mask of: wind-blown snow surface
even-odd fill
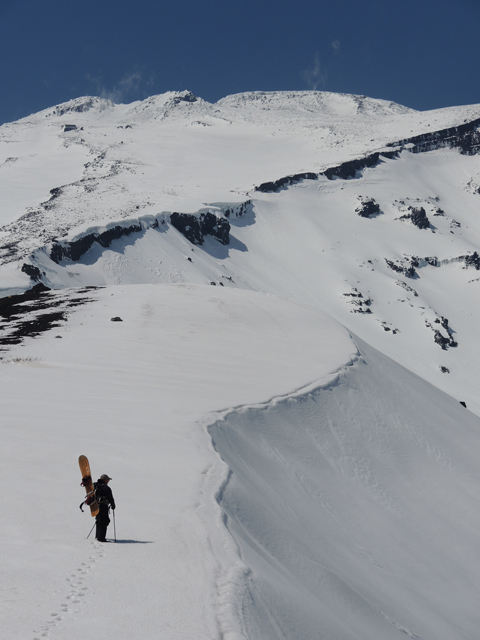
[[[480,433],[478,312],[480,279],[478,105],[422,113],[378,99],[316,92],[239,94],[211,105],[187,92],[170,93],[126,106],[95,98],[80,98],[0,128],[0,296],[22,292],[38,280],[58,291],[48,294],[53,309],[64,309],[79,296],[93,301],[72,311],[62,325],[16,346],[2,344],[2,514],[2,561],[0,584],[6,638],[218,639],[417,638],[473,638],[478,624],[478,516]],[[108,472],[118,505],[116,546],[84,541],[92,519],[80,513],[78,454],[89,456],[95,476]],[[193,245],[173,223],[173,212],[215,216],[229,231],[228,243],[209,235]],[[451,128],[426,153],[415,138]],[[7,340],[17,320],[6,318],[0,326]],[[360,158],[360,165],[351,172],[331,168]]]
[[[266,640],[272,638],[340,638],[344,640],[383,640],[401,638],[471,639],[478,635],[480,584],[478,553],[480,523],[479,420],[444,394],[360,341],[361,359],[344,370],[334,382],[311,393],[232,413],[211,427],[212,439],[233,472],[221,501],[251,574],[243,602],[248,637]]]

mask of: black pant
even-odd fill
[[[105,542],[106,540],[106,536],[107,528],[110,522],[109,513],[109,505],[106,503],[99,503],[99,512],[96,517],[96,538],[98,541]]]

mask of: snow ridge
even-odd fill
[[[242,559],[250,566],[249,595],[243,614],[248,638],[317,637],[319,627],[327,636],[366,640],[408,637],[469,638],[476,624],[475,599],[480,586],[469,560],[476,544],[476,529],[467,500],[456,503],[454,486],[469,496],[479,482],[473,455],[465,468],[461,462],[465,442],[475,446],[478,418],[465,415],[462,407],[358,340],[363,358],[332,383],[295,399],[288,397],[273,404],[238,410],[209,427],[216,447],[233,472],[219,500],[227,515],[227,525],[242,549]],[[442,547],[452,571],[445,574],[438,566],[431,526],[456,530],[455,536],[472,546],[459,560],[453,550]],[[443,512],[435,512],[425,482],[440,483],[446,503]],[[413,525],[422,509],[429,513],[424,528]],[[426,597],[421,577],[428,574],[432,578]],[[451,429],[452,420],[462,433]],[[428,608],[428,619],[420,612]],[[434,414],[430,402],[436,402]]]

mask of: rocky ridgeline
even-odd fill
[[[415,279],[419,277],[417,270],[428,266],[439,267],[448,265],[454,263],[464,263],[464,269],[473,268],[480,271],[480,256],[476,251],[471,254],[463,255],[443,260],[439,260],[436,256],[432,256],[421,258],[417,256],[409,256],[405,255],[403,260],[390,260],[385,257],[385,262],[390,269],[409,278]]]
[[[459,150],[463,155],[477,155],[480,151],[480,119],[476,119],[469,122],[453,127],[431,132],[387,144],[387,147],[406,148],[413,153],[421,153],[444,148],[454,148]]]
[[[66,241],[54,243],[52,246],[49,254],[52,261],[58,264],[65,259],[73,261],[78,261],[92,246],[95,242],[107,249],[113,241],[132,234],[141,232],[145,227],[139,223],[133,223],[130,225],[117,225],[102,232],[94,232],[86,234],[73,241]],[[148,226],[151,228],[157,228],[160,223],[156,219]]]
[[[309,172],[286,176],[275,181],[263,183],[255,187],[255,191],[266,193],[278,192],[282,189],[300,182],[304,180],[317,180],[320,174]]]
[[[400,152],[405,150],[414,153],[421,153],[442,148],[458,149],[463,155],[477,155],[480,151],[480,119],[476,119],[458,126],[440,130],[389,143],[386,146],[391,149],[373,153],[358,159],[347,161],[341,164],[329,168],[319,173],[307,172],[286,176],[274,181],[265,182],[254,188],[256,191],[264,193],[273,193],[305,180],[316,180],[323,175],[330,180],[337,178],[345,180],[356,178],[364,169],[374,167],[385,158],[391,159],[399,157]]]
[[[78,262],[92,247],[96,243],[104,248],[108,248],[116,240],[135,234],[143,233],[149,229],[156,229],[167,223],[164,216],[157,218],[150,216],[127,224],[113,226],[101,231],[91,231],[73,240],[55,241],[48,247],[47,253],[52,261],[59,265],[63,260]],[[203,212],[199,214],[184,214],[175,212],[170,215],[170,224],[179,231],[193,244],[201,246],[204,242],[204,236],[209,235],[216,238],[221,244],[228,245],[230,241],[230,223],[224,217],[218,217],[210,212]],[[45,274],[36,265],[26,261],[22,266],[21,270],[25,273],[35,282],[40,282]],[[29,257],[34,263],[35,259],[33,254]],[[244,202],[244,207],[248,206]]]
[[[12,222],[0,228],[3,236],[0,246],[0,263],[12,262],[28,255],[34,247],[45,246],[52,242],[56,242],[56,238],[67,235],[75,226],[85,224],[89,216],[83,208],[79,208],[74,213],[71,209],[71,203],[81,199],[84,195],[94,193],[103,180],[114,177],[127,167],[116,161],[105,163],[103,176],[87,176],[77,181],[50,189],[50,198],[37,206],[28,208],[25,213]],[[118,212],[119,218],[129,219],[138,214],[139,210],[145,203],[130,206],[125,210]],[[91,162],[85,164],[83,168],[87,171],[92,167],[96,168],[102,165],[106,152],[102,152]],[[69,216],[62,215],[63,206],[69,210]]]
[[[324,176],[330,180],[337,178],[346,180],[356,178],[362,170],[373,167],[381,161],[382,157],[392,159],[398,155],[397,151],[386,151],[382,152],[376,152],[365,157],[345,162],[341,164],[329,168],[322,172],[318,173],[306,172],[288,176],[279,179],[275,181],[263,183],[255,188],[256,192],[269,193],[278,192],[282,189],[300,182],[304,180],[318,180],[318,178]]]

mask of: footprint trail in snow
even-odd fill
[[[94,568],[97,561],[105,556],[104,550],[100,543],[94,542],[94,551],[89,557],[87,561],[79,563],[76,568],[65,580],[68,588],[59,605],[53,609],[46,621],[38,630],[34,630],[33,640],[41,640],[44,638],[49,637],[52,631],[59,627],[65,618],[82,613],[83,606],[89,599],[90,589],[87,578],[90,571]]]

